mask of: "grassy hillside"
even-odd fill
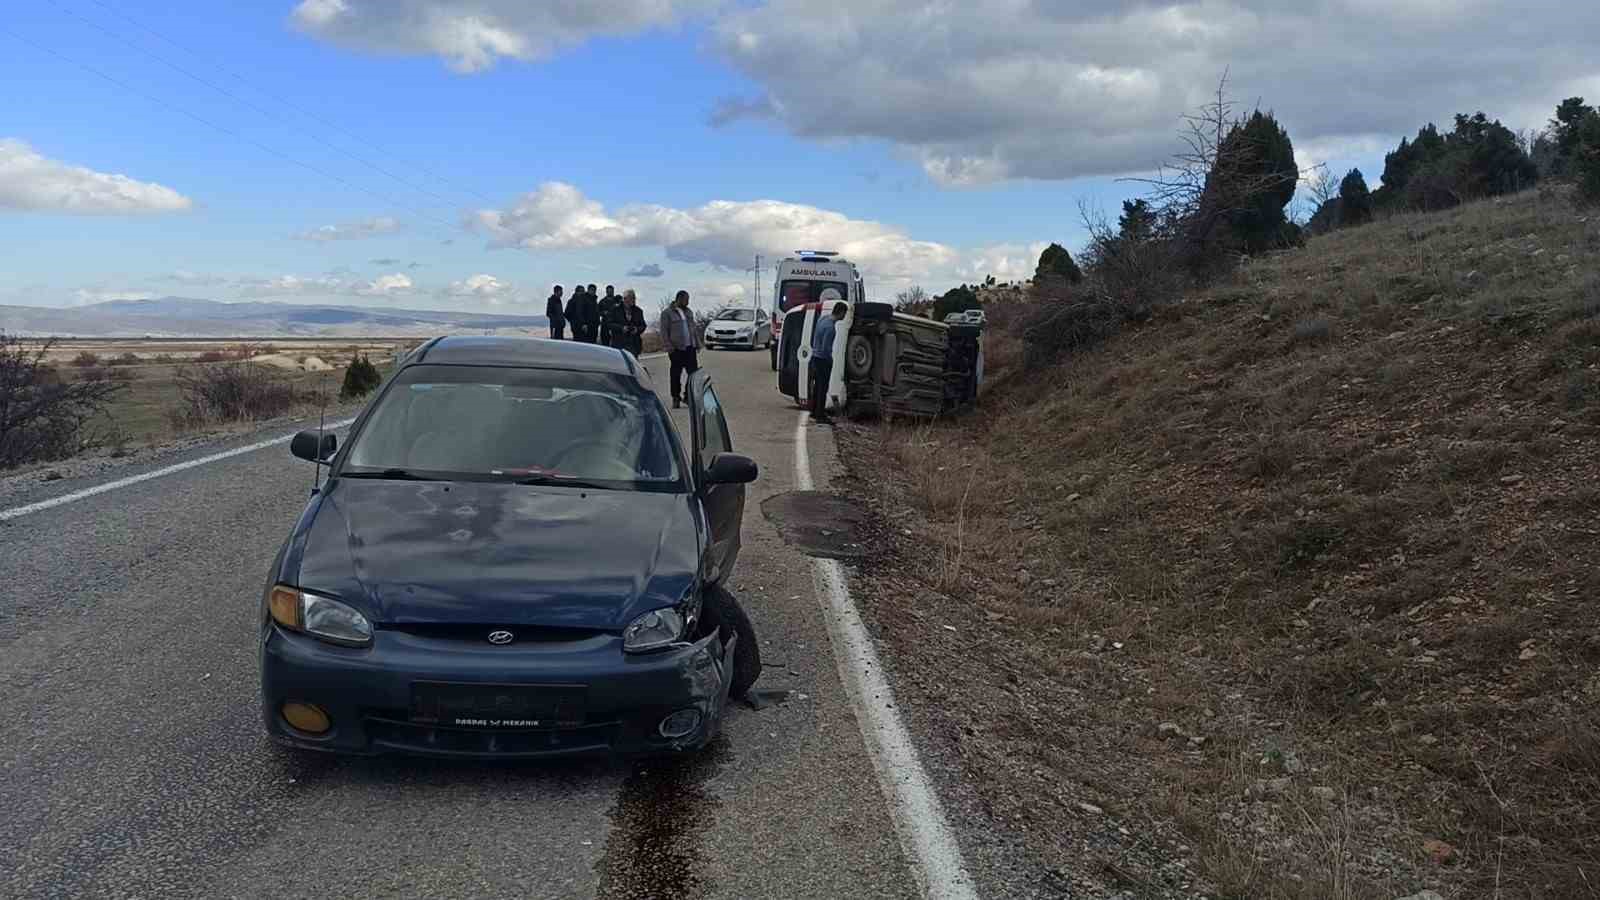
[[[1021,371],[1011,337],[991,341],[997,374],[982,413],[960,421],[845,434],[854,479],[895,522],[903,565],[872,611],[913,685],[927,665],[926,697],[960,745],[962,776],[996,799],[989,812],[1042,859],[1083,852],[1081,836],[1099,829],[1076,803],[1102,808],[1189,846],[1190,867],[1228,897],[1394,897],[1432,886],[1450,896],[1600,897],[1600,495],[1600,216],[1543,190],[1335,233],[1298,250],[1253,261],[1231,279],[1048,371]],[[962,624],[961,654],[926,637],[929,619]],[[1137,884],[1172,883],[1105,850],[1106,864]]]

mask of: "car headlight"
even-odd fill
[[[333,599],[287,586],[280,585],[274,587],[269,598],[269,609],[272,619],[281,626],[291,630],[308,634],[328,642],[351,646],[365,646],[371,644],[373,631],[370,623],[364,615],[348,605]]]
[[[627,626],[623,634],[623,650],[631,652],[653,650],[675,643],[681,639],[685,628],[685,620],[682,612],[673,608],[662,608],[640,615]]]

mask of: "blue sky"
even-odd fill
[[[1172,152],[1179,120],[1232,65],[1234,93],[1279,110],[1306,161],[1362,167],[1376,185],[1383,149],[1405,132],[1477,100],[1514,126],[1536,126],[1560,98],[1596,82],[1600,64],[1580,47],[1562,55],[1572,28],[1497,34],[1496,3],[1479,3],[1475,28],[1426,19],[1404,44],[1363,36],[1372,71],[1352,79],[1319,44],[1345,40],[1334,24],[1230,2],[1107,5],[1092,21],[1066,21],[1054,5],[982,0],[935,16],[917,4],[599,0],[586,6],[493,0],[260,0],[247,4],[156,3],[151,0],[31,0],[13,5],[0,28],[0,80],[11,88],[0,115],[0,303],[67,305],[112,297],[171,295],[508,310],[539,308],[551,282],[632,285],[647,299],[683,286],[708,302],[749,292],[751,255],[788,253],[803,241],[852,250],[876,295],[919,283],[934,291],[993,272],[1003,278],[1028,272],[1042,242],[1081,243],[1080,200],[1112,210],[1136,188],[1115,180]],[[1544,58],[1514,90],[1487,74],[1479,87],[1448,71],[1397,96],[1384,86],[1433,52],[1458,56],[1471,40]],[[1233,60],[1241,37],[1272,37],[1296,55],[1288,79]],[[718,126],[710,114],[731,98],[746,113]],[[625,271],[653,262],[664,278],[628,278]],[[984,5],[1004,6],[1010,24],[999,29]],[[1371,8],[1372,15],[1406,16],[1405,4]],[[315,230],[362,237],[307,241]]]

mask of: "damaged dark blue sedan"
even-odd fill
[[[727,698],[747,692],[760,670],[758,643],[738,602],[723,587],[738,557],[746,485],[758,476],[755,462],[734,453],[727,423],[708,375],[696,372],[688,388],[690,439],[686,447],[636,358],[619,350],[571,342],[483,337],[446,337],[412,350],[352,427],[348,444],[315,430],[295,436],[292,452],[329,469],[273,563],[261,610],[260,653],[263,719],[270,736],[295,748],[362,754],[397,752],[447,756],[537,757],[592,752],[631,753],[696,749],[715,735]]]

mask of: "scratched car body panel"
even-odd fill
[[[532,757],[591,752],[629,753],[696,749],[713,737],[734,683],[740,642],[733,629],[714,620],[704,599],[727,579],[737,561],[745,484],[756,476],[754,463],[735,454],[710,378],[698,373],[691,383],[691,436],[681,440],[636,360],[616,350],[526,339],[446,338],[430,342],[408,356],[354,425],[344,448],[313,431],[296,436],[294,454],[329,467],[328,479],[316,490],[273,562],[261,608],[262,715],[269,735],[295,748],[361,754],[396,752],[445,756]]]

